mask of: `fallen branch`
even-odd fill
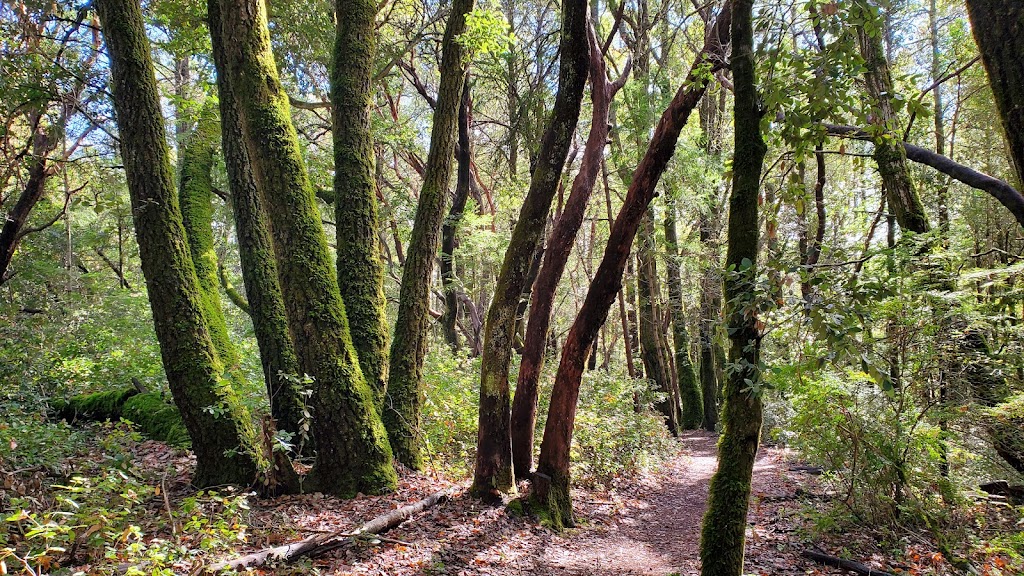
[[[214,573],[227,569],[241,570],[250,567],[260,566],[272,561],[290,562],[305,556],[314,556],[349,544],[361,537],[372,538],[396,527],[414,515],[449,499],[455,490],[450,488],[433,494],[425,499],[389,512],[375,518],[351,531],[337,531],[311,536],[297,542],[266,549],[231,560],[217,563],[207,568],[207,573]]]
[[[859,562],[848,560],[817,552],[811,551],[802,551],[801,556],[824,565],[856,573],[862,576],[896,576],[888,572],[873,569],[866,565]]]

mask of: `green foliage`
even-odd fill
[[[431,347],[424,364],[424,387],[426,398],[423,407],[423,432],[428,460],[433,467],[441,466],[454,477],[465,477],[472,469],[477,437],[477,409],[479,394],[479,358],[471,359],[452,355],[447,346],[437,345]]]
[[[477,7],[466,15],[466,30],[460,34],[457,41],[462,45],[466,52],[465,56],[470,60],[489,55],[507,56],[514,46],[516,39],[503,13],[499,10]]]

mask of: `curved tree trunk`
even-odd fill
[[[338,274],[341,295],[349,321],[349,328],[362,372],[380,409],[387,380],[388,331],[384,287],[384,269],[380,254],[379,233],[381,228],[378,214],[374,150],[370,122],[372,99],[372,79],[377,49],[376,13],[378,4],[373,0],[336,0],[337,28],[331,72],[331,93],[335,168],[334,183]]]
[[[373,392],[363,377],[351,339],[347,317],[312,188],[301,156],[296,133],[290,119],[288,98],[279,81],[271,49],[264,2],[260,0],[208,0],[211,27],[220,27],[226,72],[238,106],[241,136],[248,152],[259,193],[270,217],[273,245],[291,333],[296,346],[300,369],[314,379],[311,403],[313,437],[318,453],[309,483],[316,489],[342,496],[393,490],[397,482],[390,446],[374,402]]]
[[[212,50],[216,68],[221,118],[221,144],[227,173],[245,291],[259,351],[273,419],[277,429],[292,433],[298,448],[303,445],[303,423],[305,407],[300,380],[302,374],[288,325],[287,314],[281,289],[265,205],[259,194],[248,151],[244,145],[236,96],[229,81],[219,26],[211,26]],[[219,14],[213,18],[219,22]]]
[[[459,110],[456,187],[452,205],[442,226],[442,236],[440,262],[440,272],[445,299],[445,310],[441,322],[445,337],[453,351],[458,351],[460,346],[457,328],[459,313],[459,295],[460,289],[457,285],[457,276],[455,270],[454,254],[458,244],[458,228],[466,207],[472,185],[472,146],[470,138],[471,111],[472,105],[469,76],[467,75],[464,86],[462,101]]]
[[[477,452],[472,493],[489,497],[513,487],[509,368],[520,298],[526,287],[531,266],[542,241],[550,207],[559,183],[579,114],[587,77],[589,46],[586,29],[588,19],[587,2],[583,0],[565,0],[562,5],[559,81],[553,112],[539,150],[528,193],[524,200],[496,283],[494,296],[485,321],[481,374],[480,403]]]
[[[453,0],[443,40],[437,103],[434,111],[430,148],[423,177],[423,181],[402,277],[396,326],[390,354],[389,378],[383,410],[383,417],[397,459],[410,468],[419,469],[423,466],[422,441],[420,428],[422,384],[422,372],[430,326],[431,281],[444,217],[457,134],[458,113],[467,71],[463,62],[464,50],[457,40],[465,29],[466,15],[473,10],[475,0]]]
[[[534,296],[531,300],[524,349],[520,365],[511,415],[511,432],[513,467],[518,478],[525,478],[532,469],[535,431],[539,392],[539,378],[542,371],[552,312],[558,284],[564,271],[577,234],[586,214],[586,208],[600,171],[608,133],[608,118],[610,102],[625,80],[625,75],[614,83],[607,81],[604,60],[592,26],[588,27],[592,114],[589,134],[582,157],[580,169],[573,182],[569,196],[548,240],[541,269],[533,289]]]
[[[207,327],[198,279],[192,262],[176,194],[157,85],[141,8],[137,0],[99,0],[96,5],[109,55],[111,70],[111,87],[141,260],[165,372],[173,397],[189,433],[198,464],[192,482],[201,487],[228,483],[246,485],[256,481],[258,450],[255,429],[246,409],[230,386],[222,382],[223,368]],[[219,405],[226,412],[216,417],[206,408]]]
[[[903,147],[898,119],[892,104],[893,94],[893,85],[888,61],[883,48],[883,35],[876,29],[882,22],[877,9],[870,0],[855,0],[851,11],[867,23],[855,27],[861,54],[865,62],[865,82],[868,94],[872,100],[876,125],[872,131],[875,147],[873,155],[887,191],[889,205],[895,214],[898,224],[903,230],[919,233],[929,232],[930,227],[924,207],[908,174],[906,152]]]
[[[1024,187],[1024,57],[1024,4],[1018,0],[967,0],[966,4],[974,35],[986,69],[1008,142],[1019,185]]]
[[[704,47],[697,56],[686,79],[661,117],[645,154],[635,171],[623,205],[612,227],[603,258],[588,289],[586,297],[566,340],[556,376],[536,473],[534,477],[533,504],[545,511],[555,527],[574,524],[569,489],[570,449],[583,368],[594,343],[620,288],[633,241],[649,203],[653,200],[657,184],[674,152],[679,135],[691,113],[705,93],[708,82],[707,68],[718,68],[725,62],[725,48],[729,43],[729,22],[731,11],[728,1]]]
[[[727,377],[722,418],[723,430],[718,449],[718,469],[711,479],[708,508],[704,518],[701,541],[702,576],[738,576],[742,574],[747,515],[753,466],[759,444],[762,420],[762,404],[760,396],[760,335],[756,326],[757,318],[753,312],[759,239],[758,206],[761,172],[767,148],[762,137],[760,124],[763,113],[757,91],[753,47],[752,0],[735,0],[732,24],[732,65],[735,99],[734,109],[735,141],[733,169],[733,187],[729,213],[725,292],[730,342],[729,361],[736,366]]]

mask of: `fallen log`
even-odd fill
[[[874,569],[862,563],[844,559],[822,553],[811,551],[802,551],[801,556],[824,565],[856,573],[861,576],[896,576],[892,573]]]
[[[350,531],[337,531],[324,534],[317,534],[296,542],[262,550],[231,560],[219,562],[206,568],[207,573],[215,573],[225,569],[242,570],[248,567],[258,567],[273,561],[292,562],[302,557],[318,555],[350,544],[360,538],[371,538],[396,527],[416,514],[447,500],[451,497],[456,489],[451,488],[435,493],[422,500],[394,510],[373,519]]]

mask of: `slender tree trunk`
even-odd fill
[[[664,338],[664,327],[660,307],[660,285],[656,267],[655,228],[652,211],[650,207],[641,222],[638,232],[637,252],[638,270],[638,288],[640,307],[640,316],[639,320],[641,356],[647,377],[654,382],[655,387],[665,398],[655,404],[656,409],[665,417],[669,431],[674,435],[678,435],[680,431],[679,398],[678,390],[672,383],[672,377],[666,362],[666,350]]]
[[[697,429],[702,425],[704,417],[703,400],[700,385],[690,354],[690,339],[686,324],[683,296],[682,279],[680,274],[678,236],[676,228],[676,204],[673,198],[666,202],[664,224],[667,254],[666,258],[667,278],[676,374],[681,403],[680,424],[681,428],[687,430]]]
[[[472,146],[470,138],[471,111],[472,107],[469,75],[467,75],[464,86],[462,101],[459,109],[456,188],[452,205],[442,227],[440,268],[446,308],[441,320],[445,337],[454,352],[460,347],[457,325],[459,314],[459,293],[461,289],[457,284],[454,256],[458,243],[458,235],[459,224],[463,216],[472,185]]]
[[[22,232],[32,211],[45,194],[47,180],[53,173],[53,167],[47,162],[47,156],[57,145],[46,133],[40,131],[33,136],[32,155],[29,161],[29,176],[23,189],[0,229],[0,286],[9,279],[9,267],[22,236]]]
[[[375,405],[372,389],[364,380],[350,335],[348,322],[312,187],[307,175],[290,115],[288,98],[280,83],[271,50],[265,8],[261,0],[208,1],[211,27],[219,27],[226,70],[238,108],[241,133],[253,168],[256,184],[270,217],[273,245],[291,334],[296,346],[300,369],[314,379],[311,401],[312,431],[318,455],[309,482],[314,489],[343,496],[389,491],[397,484],[390,445]]]
[[[348,318],[352,339],[364,377],[374,393],[377,406],[381,407],[387,379],[388,332],[384,286],[384,269],[380,254],[380,219],[378,213],[374,151],[370,120],[373,92],[372,82],[377,51],[376,13],[378,4],[373,0],[336,0],[337,28],[331,72],[331,93],[335,168],[334,181],[337,258],[340,291]]]
[[[558,285],[568,262],[568,258],[586,214],[586,209],[600,170],[608,133],[609,104],[625,77],[613,84],[607,81],[604,60],[592,26],[588,26],[592,111],[591,126],[581,161],[580,169],[573,182],[570,193],[549,237],[540,272],[533,289],[535,295],[531,300],[525,341],[511,413],[511,428],[513,467],[518,477],[526,477],[532,469],[535,431],[539,393],[539,378],[542,371],[551,320],[551,316]]]
[[[893,85],[888,61],[883,48],[883,36],[877,29],[884,24],[872,0],[855,0],[851,11],[866,23],[855,27],[861,54],[865,62],[865,84],[873,105],[874,124],[873,129],[874,157],[888,194],[888,202],[901,228],[914,233],[926,233],[930,227],[924,207],[910,178],[907,168],[906,151],[903,147],[898,118],[893,107]]]
[[[940,155],[945,155],[946,142],[943,91],[943,86],[940,80],[942,74],[940,41],[939,36],[939,12],[937,0],[930,0],[929,11],[929,19],[931,54],[931,71],[932,81],[936,83],[932,90],[933,100],[933,121],[936,152]],[[940,230],[945,242],[949,231],[949,216],[948,201],[949,181],[944,177],[939,184],[938,193],[938,218]]]
[[[537,156],[529,190],[525,198],[496,283],[494,296],[486,317],[481,370],[481,386],[477,453],[472,492],[485,497],[492,497],[513,487],[509,368],[520,297],[527,285],[529,271],[535,255],[542,241],[549,210],[558,186],[579,115],[588,72],[589,48],[587,37],[588,10],[586,0],[565,0],[562,5],[559,81],[554,108]]]
[[[110,58],[111,87],[143,271],[166,375],[173,397],[189,433],[198,464],[192,482],[200,487],[230,483],[248,485],[256,480],[258,452],[255,429],[249,415],[230,385],[222,383],[223,368],[206,325],[200,287],[191,258],[176,194],[157,85],[141,8],[137,0],[100,0],[95,4]],[[225,413],[216,416],[207,409],[211,406],[220,407]]]
[[[221,135],[222,151],[225,161],[245,292],[259,350],[271,411],[277,429],[292,433],[298,448],[302,448],[310,422],[304,422],[305,403],[300,379],[303,375],[289,329],[286,309],[279,281],[265,201],[260,196],[248,150],[244,144],[237,99],[228,76],[220,26],[211,25],[212,50],[216,68],[221,118]],[[211,22],[219,22],[219,14],[213,13],[211,4]]]
[[[434,262],[438,252],[457,134],[458,114],[467,72],[464,62],[464,50],[458,40],[466,26],[466,15],[474,9],[474,0],[453,0],[442,43],[442,55],[437,102],[434,112],[430,147],[401,283],[397,320],[390,355],[389,379],[383,412],[384,421],[397,459],[410,468],[419,469],[423,466],[422,443],[420,425],[422,397],[422,373],[430,326],[430,297]]]
[[[723,430],[719,445],[718,469],[711,480],[708,509],[704,518],[701,542],[702,576],[740,576],[743,571],[744,545],[752,470],[759,444],[762,421],[762,404],[760,396],[760,339],[754,305],[759,237],[758,202],[761,172],[767,148],[761,134],[760,124],[763,113],[757,91],[753,45],[752,0],[735,0],[732,22],[732,65],[735,98],[734,111],[735,139],[733,170],[733,185],[728,225],[727,274],[725,285],[727,316],[731,344],[729,360],[736,366],[727,377],[722,418]]]
[[[604,255],[565,343],[555,382],[534,483],[533,503],[547,515],[555,527],[574,524],[569,489],[569,456],[583,366],[621,286],[632,243],[649,204],[654,198],[656,186],[674,152],[679,133],[706,90],[708,79],[707,68],[719,67],[725,60],[725,48],[729,43],[729,22],[731,10],[727,2],[708,41],[697,57],[686,79],[659,120],[646,153],[635,171],[623,205],[611,229]]]
[[[1009,145],[1011,159],[1016,170],[1018,185],[1024,186],[1024,60],[1021,56],[1024,52],[1024,4],[1018,0],[967,0],[966,4],[972,27],[989,79]]]

